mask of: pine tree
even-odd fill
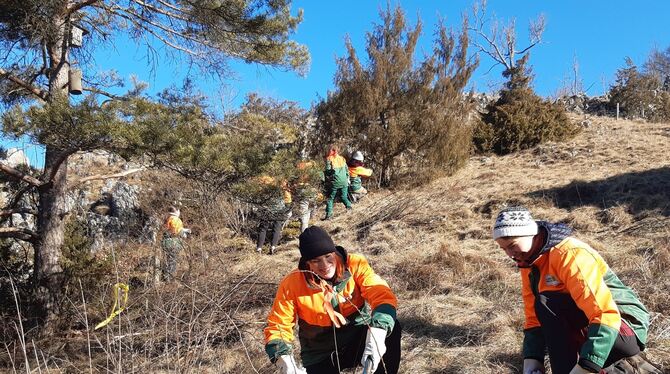
[[[337,59],[338,69],[335,78],[337,89],[317,105],[317,133],[321,138],[321,144],[337,141],[348,144],[346,149],[363,151],[369,164],[375,169],[380,185],[388,185],[400,178],[403,170],[410,172],[415,180],[422,174],[434,176],[453,171],[462,165],[470,151],[470,128],[467,123],[470,104],[463,92],[477,63],[469,60],[467,55],[468,39],[465,31],[457,36],[447,31],[443,23],[439,24],[432,54],[419,63],[414,60],[415,49],[422,29],[420,20],[413,28],[407,25],[404,13],[399,6],[392,10],[388,8],[380,13],[381,21],[367,35],[367,64],[363,64],[350,41],[346,40],[347,56]]]
[[[309,58],[306,49],[288,38],[301,20],[301,14],[295,17],[290,15],[290,0],[233,1],[201,0],[196,1],[174,0],[147,1],[139,0],[7,0],[0,3],[0,42],[4,54],[0,67],[0,91],[5,104],[35,102],[41,103],[23,113],[24,106],[15,108],[4,117],[5,135],[29,136],[45,147],[44,167],[40,175],[31,175],[4,165],[0,171],[25,184],[19,193],[35,189],[39,197],[36,232],[9,228],[0,232],[0,236],[24,240],[33,244],[35,254],[33,279],[41,309],[47,321],[54,312],[55,301],[59,292],[60,261],[66,212],[65,197],[68,186],[67,170],[68,158],[76,152],[94,149],[123,148],[122,139],[134,135],[126,126],[113,126],[132,116],[142,125],[142,113],[149,113],[152,120],[160,118],[177,130],[180,122],[172,117],[175,113],[144,100],[134,100],[132,93],[123,98],[104,91],[104,86],[117,84],[116,79],[100,79],[92,58],[94,50],[108,47],[117,35],[128,35],[137,42],[147,41],[147,53],[154,63],[159,63],[157,50],[165,51],[165,55],[199,67],[205,74],[226,75],[228,59],[235,58],[305,72]],[[87,99],[75,104],[69,103],[68,88],[76,90],[80,73],[84,79],[83,91],[105,95],[112,101],[102,105],[98,99]],[[201,116],[189,105],[177,107],[182,119]],[[80,49],[78,43],[82,30],[88,32]],[[194,139],[200,133],[184,131]]]

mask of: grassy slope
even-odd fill
[[[645,124],[594,117],[581,135],[566,143],[545,145],[507,157],[475,157],[455,175],[415,190],[375,192],[355,206],[354,212],[346,213],[341,205],[336,207],[336,218],[324,224],[339,245],[367,255],[376,271],[386,278],[399,297],[399,318],[404,327],[402,373],[519,373],[522,317],[518,272],[490,238],[490,229],[495,213],[506,204],[525,204],[537,219],[567,222],[576,228],[579,236],[600,251],[624,282],[635,288],[654,315],[648,355],[670,369],[670,277],[666,270],[670,265],[670,124]],[[141,287],[151,247],[116,248],[116,276],[121,280],[138,277],[130,298],[130,308],[103,330],[91,332],[91,353],[89,357],[85,317],[93,324],[105,318],[110,306],[107,289],[95,293],[102,296],[84,305],[78,300],[71,300],[76,309],[70,329],[55,337],[34,342],[49,369],[89,371],[89,361],[94,371],[153,372],[271,373],[275,370],[264,354],[261,331],[279,281],[298,261],[297,242],[289,237],[276,256],[257,255],[250,240],[230,237],[218,222],[193,222],[198,235],[189,240],[189,249],[180,262],[180,281],[153,287]],[[19,346],[13,346],[0,353],[0,362],[12,357],[18,369],[24,360]],[[37,365],[30,348],[27,353],[34,369]],[[319,224],[323,211],[317,212],[314,223]]]
[[[595,118],[582,134],[568,143],[545,145],[511,156],[475,158],[453,177],[443,179],[421,189],[374,195],[357,206],[354,212],[328,225],[339,243],[369,255],[374,266],[398,292],[400,300],[399,317],[405,326],[403,371],[409,373],[518,372],[521,362],[518,356],[522,321],[518,273],[490,238],[490,228],[495,214],[505,204],[524,204],[532,210],[537,219],[567,222],[577,229],[579,237],[591,243],[600,251],[623,280],[637,290],[654,315],[649,354],[670,369],[670,277],[665,270],[670,263],[670,124],[647,124]]]

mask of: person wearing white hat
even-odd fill
[[[364,158],[362,152],[356,151],[352,156],[352,157],[347,163],[349,174],[349,178],[350,182],[349,191],[351,194],[351,201],[356,202],[369,192],[362,184],[362,177],[371,177],[373,170],[365,167],[364,166]]]
[[[523,374],[541,374],[545,373],[544,358],[547,351],[553,374],[610,373],[661,373],[639,354],[645,347],[649,325],[649,314],[635,292],[625,285],[609,267],[603,258],[590,246],[572,236],[572,229],[565,225],[534,220],[529,211],[523,207],[510,207],[502,210],[498,215],[493,228],[493,239],[520,268],[525,317],[523,347]]]

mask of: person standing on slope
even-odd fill
[[[324,220],[332,219],[333,207],[336,198],[339,194],[343,203],[348,210],[352,208],[348,196],[349,174],[346,160],[338,153],[338,149],[336,145],[330,145],[326,157],[325,176],[325,180],[327,192],[326,213]]]
[[[347,161],[350,178],[350,184],[349,188],[352,196],[352,202],[356,202],[365,195],[367,194],[368,190],[362,186],[362,177],[370,177],[372,174],[372,169],[366,168],[364,166],[364,158],[362,152],[356,151],[353,155],[351,160]]]
[[[164,265],[162,268],[162,280],[167,281],[171,280],[173,278],[176,271],[179,252],[184,248],[182,238],[191,233],[191,230],[184,227],[183,223],[180,217],[180,210],[172,205],[168,210],[168,216],[165,225],[165,229],[161,245],[164,257]]]
[[[330,374],[340,373],[342,369],[356,367],[360,361],[363,366],[370,361],[371,367],[369,373],[383,374],[397,374],[400,358],[401,327],[396,319],[397,299],[386,282],[374,272],[363,255],[349,253],[341,246],[336,246],[326,231],[317,226],[310,226],[299,237],[300,260],[297,268],[286,276],[280,284],[264,330],[266,351],[271,361],[279,367],[282,374],[306,373],[311,374]],[[297,323],[299,327],[298,332],[303,369],[295,361],[293,355],[294,328]]]
[[[258,179],[264,191],[264,197],[262,205],[257,211],[259,223],[258,229],[256,251],[260,254],[265,243],[267,232],[271,230],[272,232],[270,247],[270,254],[275,254],[281,238],[282,229],[286,221],[290,218],[291,214],[292,195],[289,189],[286,181],[279,181],[274,178],[267,175],[263,175]]]
[[[549,355],[552,374],[617,373],[662,373],[638,354],[646,347],[650,315],[635,293],[621,281],[597,252],[587,244],[571,236],[573,230],[565,225],[533,220],[529,211],[523,207],[513,207],[502,210],[497,217],[493,230],[493,239],[520,268],[525,317],[523,347],[523,374],[541,374],[545,372],[544,364],[545,350]]]

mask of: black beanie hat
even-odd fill
[[[336,247],[333,241],[326,231],[320,227],[316,226],[311,226],[304,230],[299,237],[299,249],[301,256],[301,261],[308,261],[317,257],[336,251]]]

